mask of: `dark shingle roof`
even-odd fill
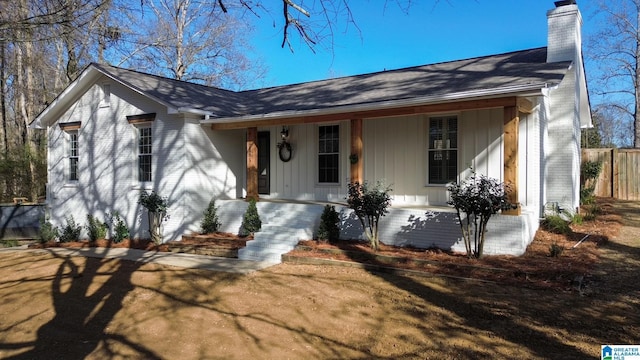
[[[128,86],[167,105],[177,109],[192,109],[206,111],[216,114],[230,115],[234,112],[247,112],[245,98],[241,93],[163,77],[126,69],[100,64],[91,64],[103,72]]]
[[[356,105],[468,92],[539,84],[552,86],[560,82],[571,62],[546,63],[546,47],[528,50],[442,63],[305,83],[238,92],[184,82],[109,66],[94,65],[130,86],[164,103],[177,108],[197,109],[211,113],[213,118],[238,117],[288,111],[322,110],[335,107]]]
[[[558,83],[563,77],[570,63],[546,63],[546,48],[539,48],[525,51],[408,68],[300,84],[248,91],[244,94],[251,94],[260,99],[265,107],[260,109],[254,109],[255,113],[268,113],[278,111],[319,109],[331,107],[381,102],[472,91],[493,89],[502,87],[543,83]]]

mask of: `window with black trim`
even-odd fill
[[[138,177],[140,182],[148,182],[152,181],[152,131],[151,127],[139,127],[138,130],[138,170],[139,175]]]
[[[429,132],[428,136],[429,140],[428,155],[428,184],[444,184],[456,180],[458,174],[457,155],[457,143],[458,127],[457,116],[443,116],[439,117],[431,117],[429,120]]]
[[[339,125],[331,125],[327,126],[318,126],[318,183],[339,183],[339,163],[340,155],[339,150],[340,146],[339,135]]]
[[[72,131],[68,131],[68,142],[69,146],[68,147],[69,151],[68,155],[69,163],[69,168],[68,179],[71,181],[78,181],[78,161],[79,157],[78,144],[78,133],[77,129]]]

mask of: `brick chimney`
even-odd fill
[[[548,25],[548,45],[547,62],[572,61],[581,61],[581,36],[582,18],[575,0],[555,1],[555,9],[547,11]]]

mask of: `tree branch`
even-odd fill
[[[294,3],[290,0],[283,0],[283,2],[287,4],[297,10],[301,13],[308,17],[310,17],[310,13],[309,12],[298,5]]]

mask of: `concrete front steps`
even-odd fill
[[[239,249],[238,258],[242,260],[249,260],[267,262],[276,264],[282,262],[281,256],[294,249],[300,240],[312,239],[315,231],[318,226],[322,212],[324,206],[313,204],[304,204],[264,202],[258,202],[257,206],[259,215],[262,221],[262,226],[260,231],[254,234],[254,240],[247,242],[246,247]]]

